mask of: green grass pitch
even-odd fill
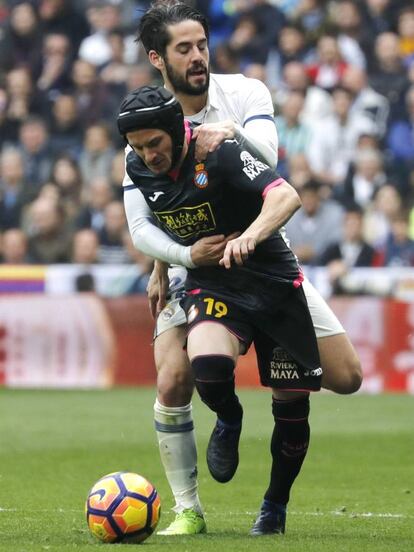
[[[233,481],[223,486],[215,482],[209,476],[205,461],[205,447],[213,425],[213,415],[197,400],[193,400],[199,448],[200,491],[206,512],[209,534],[190,537],[165,537],[154,535],[140,546],[149,551],[247,551],[343,552],[401,552],[414,551],[414,397],[399,395],[341,397],[328,394],[313,395],[311,405],[312,442],[305,464],[292,492],[285,536],[249,537],[248,533],[267,484],[270,461],[269,442],[272,425],[269,394],[264,390],[239,392],[246,412],[240,450],[241,457],[239,469]],[[159,491],[162,502],[161,528],[173,519],[172,500],[159,460],[152,420],[154,389],[128,389],[77,392],[0,390],[0,552],[86,551],[116,549],[123,545],[102,545],[89,534],[84,517],[84,503],[88,490],[97,479],[108,472],[120,470],[136,471],[150,479]]]

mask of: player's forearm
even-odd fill
[[[124,194],[124,203],[127,220],[130,232],[134,246],[145,254],[151,257],[167,263],[181,265],[191,269],[195,266],[191,257],[191,247],[187,247],[175,242],[165,233],[154,224],[151,213],[141,192],[137,189],[128,189]]]
[[[148,218],[145,222],[141,220],[142,224],[131,232],[132,239],[135,247],[145,254],[164,263],[180,265],[191,269],[195,266],[191,258],[191,247],[183,246],[175,242],[155,225]]]
[[[175,242],[170,238],[149,220],[141,225],[139,229],[135,228],[131,233],[135,247],[157,261],[164,263],[184,266],[187,268],[194,268],[200,266],[213,266],[217,265],[221,257],[227,241],[240,233],[235,233],[229,236],[219,235],[215,235],[199,239],[195,244],[187,247]]]
[[[299,196],[294,188],[283,180],[283,183],[269,190],[265,197],[262,209],[259,215],[247,229],[242,233],[242,237],[250,237],[254,239],[257,244],[265,240],[275,232],[281,228],[301,206],[301,202]]]

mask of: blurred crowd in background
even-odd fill
[[[273,96],[279,141],[279,172],[298,190],[304,206],[286,226],[292,247],[303,265],[327,266],[333,283],[353,266],[414,266],[414,5],[412,0],[202,0],[189,2],[207,15],[211,27],[210,50],[212,72],[239,73],[264,81]],[[121,187],[124,174],[124,145],[115,128],[117,107],[126,92],[139,86],[160,82],[141,46],[134,41],[138,21],[151,2],[135,0],[0,0],[0,251],[2,264],[106,263],[137,264],[145,275],[151,270],[151,261],[133,249],[126,226]]]

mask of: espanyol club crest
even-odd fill
[[[195,166],[195,170],[194,183],[198,188],[202,189],[207,187],[208,183],[208,174],[203,163],[200,163]]]

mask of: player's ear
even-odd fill
[[[160,54],[159,54],[154,50],[150,50],[148,54],[148,57],[150,62],[154,67],[160,71],[161,71],[165,68],[164,60]]]

